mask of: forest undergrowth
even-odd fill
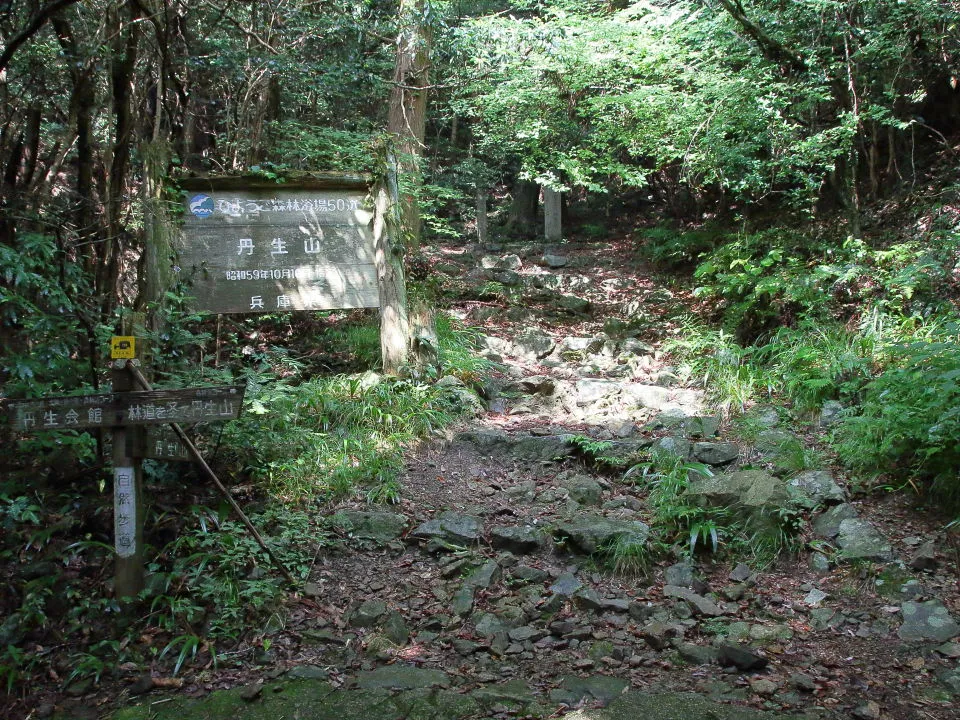
[[[664,224],[645,230],[640,254],[690,299],[689,312],[663,346],[683,384],[703,385],[713,406],[732,422],[756,402],[774,402],[812,413],[831,400],[840,403],[842,420],[825,445],[862,488],[922,493],[956,508],[960,460],[954,440],[960,433],[960,354],[957,313],[960,206],[956,184],[897,226],[924,229],[923,237],[890,234],[838,244],[829,226],[757,230],[678,229]],[[270,634],[283,624],[285,593],[268,560],[218,499],[168,463],[146,463],[150,495],[148,584],[131,614],[111,597],[108,490],[93,438],[75,433],[47,433],[17,440],[22,454],[6,460],[0,511],[5,532],[2,556],[13,582],[5,593],[1,673],[10,700],[43,676],[77,693],[132,667],[149,667],[175,680],[182,669],[249,663],[270,647]],[[443,313],[438,314],[439,362],[417,375],[391,379],[377,373],[378,339],[372,315],[330,313],[296,320],[283,316],[233,321],[225,328],[183,312],[178,297],[169,298],[165,331],[154,338],[159,385],[246,383],[245,415],[225,428],[200,428],[201,445],[217,467],[234,477],[234,492],[245,497],[252,519],[294,577],[306,580],[319,553],[339,540],[319,510],[329,502],[356,495],[373,504],[398,502],[403,490],[398,477],[405,453],[475,408],[463,390],[481,390],[491,364],[474,353],[476,335]],[[675,526],[691,547],[717,550],[718,530],[733,539],[726,520],[685,505],[681,488],[700,467],[654,464],[631,471],[653,487],[652,505],[662,527]],[[34,345],[29,353],[7,355],[5,368],[21,395],[51,391],[45,377],[65,378],[55,343],[84,331],[78,321],[64,333],[63,319],[33,303]],[[652,558],[626,542],[607,550],[615,571],[641,571]],[[38,272],[20,282],[20,303],[45,280]],[[88,389],[87,370],[68,364],[76,379],[70,391]],[[435,303],[447,306],[442,283],[434,283]],[[791,548],[786,535],[772,553]]]

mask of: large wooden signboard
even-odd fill
[[[15,430],[33,432],[43,430],[71,430],[84,428],[177,423],[191,423],[235,419],[241,412],[245,386],[226,386],[222,387],[143,391],[79,396],[52,397],[34,400],[12,400],[5,404]]]
[[[379,293],[375,269],[371,211],[364,208],[366,189],[291,189],[281,185],[252,187],[233,184],[236,189],[205,189],[194,183],[187,192],[182,244],[175,269],[186,282],[199,310],[221,313],[237,313],[379,307]]]

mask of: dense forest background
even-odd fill
[[[377,366],[376,329],[367,316],[324,314],[291,325],[284,316],[225,320],[226,329],[189,311],[189,289],[172,284],[169,236],[183,205],[177,179],[197,175],[251,174],[280,182],[312,170],[384,173],[389,151],[398,153],[406,212],[407,273],[412,295],[440,308],[449,300],[420,249],[441,243],[528,239],[542,233],[537,200],[544,188],[563,192],[569,236],[626,237],[646,263],[689,291],[699,306],[672,347],[678,365],[708,382],[717,405],[730,414],[764,396],[812,409],[834,399],[851,408],[831,443],[850,470],[888,487],[924,490],[954,503],[960,495],[960,354],[957,310],[960,282],[960,4],[953,0],[612,0],[447,1],[227,0],[6,0],[0,6],[0,376],[6,399],[78,392],[103,386],[106,342],[132,312],[147,313],[156,380],[161,385],[244,380],[251,384],[249,417],[206,441],[256,489],[288,503],[284,512],[265,504],[258,520],[290,538],[309,524],[297,503],[361,490],[373,501],[394,501],[403,442],[428,433],[457,411],[446,390],[406,379],[368,387],[355,377],[329,374]],[[102,518],[78,521],[52,499],[79,478],[103,480],[102,444],[91,436],[63,433],[16,437],[6,428],[0,440],[19,451],[3,459],[0,522],[13,538],[4,559],[35,559],[56,541],[96,560],[107,556]],[[205,646],[188,621],[232,587],[234,603],[267,604],[276,589],[209,574],[189,557],[225,552],[161,511],[155,543],[178,538],[153,569],[168,580],[149,618],[167,633],[169,656],[179,664]],[[32,590],[18,594],[0,646],[0,678],[11,687],[44,665],[43,655],[18,649],[25,635],[45,629],[55,585],[40,573]],[[470,332],[441,315],[436,332],[448,366],[466,383],[479,382],[485,366],[468,352]],[[114,639],[78,653],[69,672],[97,677],[128,650]],[[288,350],[307,336],[327,338],[323,365]],[[99,597],[70,612],[81,626],[111,601]],[[237,637],[244,610],[203,636]],[[322,423],[310,429],[293,418],[306,405],[321,409]],[[170,470],[156,467],[153,482],[177,484]],[[178,596],[188,577],[202,600]],[[289,563],[306,569],[307,561],[290,549]]]

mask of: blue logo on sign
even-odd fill
[[[199,194],[192,197],[189,202],[189,209],[196,217],[201,219],[209,217],[214,213],[214,201],[212,197],[204,194]]]

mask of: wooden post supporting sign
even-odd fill
[[[114,476],[114,536],[116,552],[115,589],[116,596],[122,598],[136,596],[143,587],[144,573],[143,522],[144,509],[142,479],[142,461],[128,452],[128,433],[138,433],[140,428],[116,424],[111,429]],[[128,337],[114,337],[111,343],[111,381],[114,395],[135,390],[133,379],[126,367],[128,361],[136,361],[135,339]]]
[[[8,420],[17,432],[70,431],[99,428],[109,429],[112,442],[115,566],[115,595],[122,599],[135,597],[144,586],[144,500],[141,457],[176,455],[178,447],[189,451],[193,459],[202,462],[198,452],[186,438],[177,422],[197,423],[230,420],[239,417],[245,388],[241,386],[148,390],[149,384],[138,368],[142,345],[131,336],[117,336],[111,340],[111,366],[112,392],[92,395],[53,397],[7,401],[4,406]],[[173,423],[175,443],[163,438],[153,453],[144,452],[144,428],[156,428]],[[204,462],[205,472],[213,474]]]

